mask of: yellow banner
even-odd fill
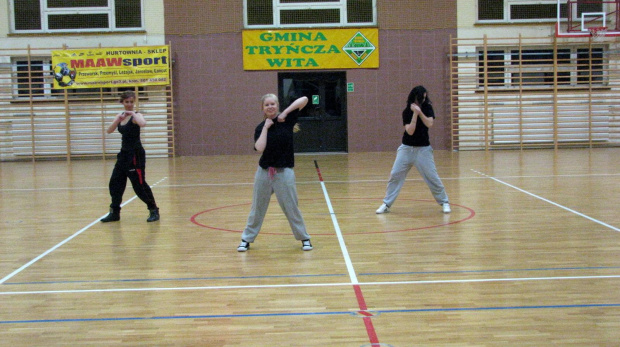
[[[105,48],[52,51],[52,64],[55,88],[94,88],[157,85],[170,85],[170,69],[169,50],[168,46],[145,46],[143,47]]]
[[[363,29],[357,28],[355,29],[257,30],[249,30],[243,31],[243,61],[245,70],[281,70],[304,69],[336,69],[379,68],[379,54],[378,29],[374,28]]]

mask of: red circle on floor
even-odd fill
[[[458,220],[450,221],[433,225],[429,225],[420,227],[395,230],[387,230],[363,232],[341,233],[344,235],[354,235],[380,233],[387,233],[411,231],[428,229],[441,227],[454,224],[461,223],[473,218],[475,215],[475,211],[468,207],[451,203],[450,204],[454,212],[454,207],[462,208],[470,212],[467,216]],[[198,216],[209,213],[223,210],[229,208],[251,205],[251,202],[247,203],[223,206],[206,210],[195,214],[190,218],[191,222],[199,226],[215,230],[230,232],[242,233],[244,230],[236,230],[213,226],[201,223],[196,220]],[[367,198],[334,198],[331,200],[379,200],[381,199]],[[435,204],[438,204],[433,200],[403,199],[398,200],[406,200],[424,202]],[[285,233],[265,232],[261,232],[261,234],[274,235],[289,235],[290,232]],[[316,233],[312,233],[312,235],[318,235],[328,236],[335,235],[332,233],[326,234]],[[307,200],[318,200],[316,199],[304,199]]]

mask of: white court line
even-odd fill
[[[252,285],[214,286],[174,287],[136,288],[85,289],[83,290],[65,290],[0,292],[0,295],[27,295],[50,294],[67,294],[90,293],[125,292],[162,291],[212,290],[253,289],[292,288],[315,287],[333,287],[344,286],[351,287],[351,282],[345,283],[319,283],[297,284]],[[449,280],[429,280],[407,281],[373,282],[369,282],[355,283],[361,286],[388,285],[413,285],[436,284],[453,284],[476,283],[499,282],[515,282],[538,281],[573,280],[608,279],[615,279],[620,278],[620,275],[597,275],[593,276],[575,276],[553,277],[534,277],[512,278],[467,279]]]
[[[319,176],[320,176],[320,182],[329,211],[335,230],[344,259],[351,282],[349,285],[354,284],[358,284],[358,280],[354,269],[340,228],[327,191],[326,187],[320,174],[320,170],[315,162]]]
[[[21,272],[44,257],[68,242],[99,222],[99,220],[107,215],[106,213],[85,227],[80,230],[59,243],[38,256],[3,278],[0,280],[0,284],[2,284],[8,280]],[[134,196],[121,205],[121,207],[126,205],[138,197]],[[159,181],[150,187],[154,186],[168,178],[165,177]]]
[[[620,174],[574,174],[570,175],[531,175],[509,176],[501,176],[507,178],[545,178],[568,177],[609,177],[620,176]],[[172,187],[176,188],[210,186],[230,186],[249,185],[253,185],[253,182],[232,182],[230,183],[206,183],[184,184],[175,184],[165,185],[165,187]],[[348,180],[323,180],[327,183],[342,183],[346,184],[351,183],[386,183],[388,178],[382,178],[380,179],[370,179]],[[487,178],[485,177],[471,176],[473,177],[442,177],[442,180],[448,181],[451,180],[483,180]],[[304,181],[297,180],[295,183],[299,185],[304,184],[315,184],[316,180]],[[407,178],[406,181],[423,181],[423,178]]]
[[[68,190],[66,191],[79,190],[81,191],[86,190],[99,190],[105,188],[109,188],[107,187],[58,187],[54,188],[6,188],[0,189],[0,192],[23,192],[38,191],[36,192],[43,191],[61,191]]]
[[[576,174],[572,175],[531,175],[509,176],[502,176],[508,178],[546,178],[569,177],[609,177],[620,176],[620,174]],[[327,180],[324,182],[331,183],[369,183],[380,182],[384,183],[387,182],[387,179],[361,179],[359,180]],[[442,177],[441,181],[460,180],[476,180],[487,179],[484,177]],[[406,181],[425,181],[421,178],[407,178]],[[302,181],[296,183],[300,184],[313,183],[310,181]],[[473,173],[474,172],[480,173],[472,169]]]
[[[493,177],[477,171],[472,169],[472,171],[491,179],[497,182],[529,195],[536,198],[558,207],[570,212],[587,219],[601,225],[611,229],[620,233],[620,229],[598,220],[581,213],[559,204],[529,192],[510,184]]]

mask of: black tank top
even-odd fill
[[[124,125],[119,124],[117,128],[122,135],[122,142],[121,151],[131,151],[137,149],[142,148],[140,137],[140,125],[133,123],[133,117],[132,115],[128,122]]]

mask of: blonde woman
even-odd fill
[[[255,176],[252,205],[246,226],[243,232],[241,242],[236,251],[243,252],[248,250],[260,231],[272,194],[275,193],[280,206],[288,220],[294,236],[297,240],[302,242],[302,250],[309,251],[313,249],[298,203],[294,170],[294,150],[293,137],[299,113],[307,104],[308,98],[304,96],[297,99],[280,113],[277,95],[268,94],[261,97],[261,105],[264,115],[264,119],[255,129],[255,150],[262,153]]]

